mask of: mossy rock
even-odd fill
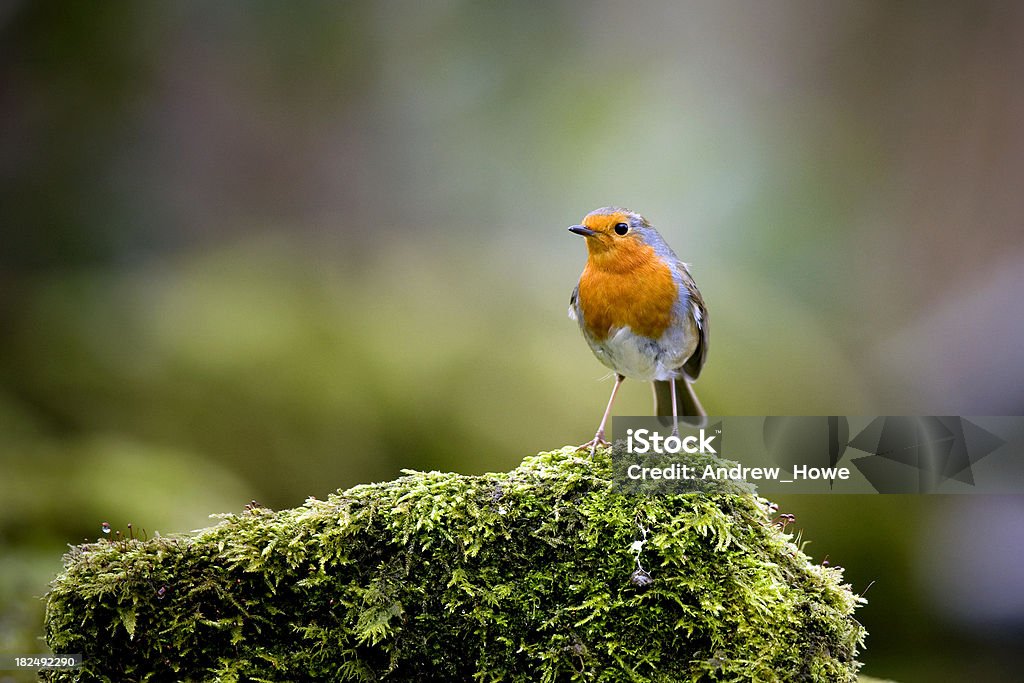
[[[412,472],[391,482],[358,486],[296,509],[277,511],[253,506],[191,536],[102,541],[73,548],[47,596],[46,637],[53,652],[84,654],[82,670],[44,673],[45,680],[118,681],[744,681],[855,681],[864,630],[852,615],[860,600],[842,581],[841,570],[814,565],[774,517],[767,503],[738,486],[712,493],[663,496],[622,494],[611,481],[611,457],[604,451],[591,460],[568,449],[531,456],[512,472],[479,476]]]

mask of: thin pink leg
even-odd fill
[[[606,427],[618,389],[626,377],[622,375],[617,375],[609,400],[598,429],[593,440],[579,446],[579,450],[589,447],[591,457],[593,457],[596,451],[597,445],[608,445],[608,443],[604,438]]]
[[[679,435],[678,426],[678,413],[676,389],[675,383],[676,381],[674,378],[670,380],[670,385],[672,400],[673,426],[672,435],[677,436]]]

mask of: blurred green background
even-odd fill
[[[43,595],[67,545],[100,536],[100,524],[173,534],[212,524],[209,513],[239,510],[250,500],[285,508],[357,483],[389,479],[405,467],[477,473],[514,467],[525,454],[590,439],[611,385],[565,312],[585,256],[584,243],[564,229],[594,208],[617,203],[645,213],[691,267],[712,312],[711,352],[698,392],[712,414],[1021,414],[1024,396],[1024,4],[1008,2],[608,2],[3,2],[0,14],[0,653],[39,653]],[[859,614],[870,632],[864,672],[903,681],[1019,679],[1024,628],[1024,501],[1019,497],[793,497],[778,502],[797,517],[813,557],[846,567],[851,584],[871,601]],[[651,409],[648,386],[626,383],[616,413],[644,414]]]

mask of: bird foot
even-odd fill
[[[588,449],[590,450],[590,456],[594,457],[598,446],[609,446],[610,444],[606,439],[605,441],[603,432],[598,432],[593,439],[577,447],[576,451],[580,451]]]

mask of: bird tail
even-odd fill
[[[695,393],[690,382],[687,378],[683,377],[675,380],[676,399],[679,418],[692,418],[681,420],[687,424],[699,427],[705,424],[706,413]],[[672,382],[666,381],[653,381],[655,401],[655,415],[659,417],[671,417],[673,413],[672,406]]]

